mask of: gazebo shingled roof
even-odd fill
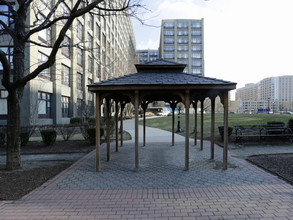
[[[156,60],[158,61],[149,62],[145,64],[137,64],[136,67],[138,72],[133,74],[125,75],[119,77],[106,80],[89,85],[90,91],[100,90],[104,90],[107,86],[115,87],[119,87],[123,86],[126,90],[130,85],[133,86],[135,85],[140,86],[171,86],[184,85],[188,87],[193,86],[191,87],[197,86],[199,90],[201,87],[209,88],[206,86],[211,86],[214,90],[216,86],[218,88],[235,89],[236,83],[231,82],[217,79],[213,78],[205,77],[199,75],[186,73],[182,72],[186,64],[177,64],[173,62],[161,60]]]
[[[138,156],[138,109],[140,104],[144,111],[144,146],[145,144],[145,111],[149,103],[155,101],[162,101],[169,102],[172,109],[174,110],[178,102],[184,102],[186,111],[186,125],[185,129],[186,133],[185,146],[186,151],[185,158],[185,169],[189,170],[189,110],[191,103],[196,108],[198,100],[201,102],[201,150],[203,145],[203,102],[206,97],[211,98],[211,116],[212,120],[211,125],[211,158],[213,158],[214,138],[214,128],[215,98],[219,95],[224,106],[224,135],[223,166],[227,170],[228,129],[228,92],[236,88],[236,83],[182,72],[187,65],[159,59],[158,60],[135,65],[138,72],[94,83],[88,86],[89,90],[96,93],[96,124],[97,138],[96,142],[97,150],[97,171],[101,171],[100,156],[100,124],[99,120],[100,114],[100,107],[104,98],[106,99],[105,109],[107,122],[107,159],[110,160],[110,139],[109,135],[110,99],[113,99],[116,103],[116,151],[118,151],[118,103],[120,103],[121,114],[126,103],[133,102],[135,109],[135,169],[138,170],[139,165]],[[174,145],[174,113],[172,119],[172,145]],[[121,126],[123,131],[123,120],[121,120]],[[195,145],[197,137],[195,135]],[[123,140],[121,140],[121,145],[123,144]]]

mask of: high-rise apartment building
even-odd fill
[[[85,14],[74,21],[71,29],[67,31],[63,46],[59,51],[57,55],[55,64],[50,68],[43,71],[39,76],[28,83],[25,88],[21,106],[21,122],[24,125],[37,124],[63,124],[68,123],[71,117],[94,114],[94,95],[90,92],[88,92],[87,85],[94,82],[134,72],[135,54],[135,39],[130,18],[127,16],[95,16],[91,14]],[[25,65],[27,70],[31,71],[39,64],[47,60],[51,49],[47,47],[43,47],[28,43],[25,51],[26,59]],[[57,34],[63,25],[62,20],[52,27],[34,34],[30,40],[49,46],[52,40],[57,38]],[[1,84],[0,86],[0,124],[6,124],[7,112],[7,106],[6,102],[7,92]],[[6,52],[9,59],[12,60],[12,43],[8,36],[1,32],[0,49]],[[44,19],[44,15],[48,14],[51,9],[47,3],[49,1],[40,1],[38,6],[42,13],[36,14],[40,20]],[[65,13],[68,8],[68,4],[73,4],[73,1],[66,1],[66,5],[63,1],[58,9],[60,13]],[[32,25],[37,20],[32,7],[27,25],[28,26]],[[8,13],[9,9],[6,5],[1,5],[0,9]],[[0,66],[0,81],[1,77],[2,66]]]
[[[247,100],[254,101],[258,100],[258,84],[250,83],[248,84],[246,84],[245,87],[240,88],[236,90],[236,100],[243,100],[241,101]]]
[[[148,49],[144,50],[137,50],[136,53],[137,63],[143,63],[156,60],[159,58],[159,54],[158,50],[152,49]]]
[[[248,84],[243,88],[237,89],[236,94],[236,100],[240,101],[241,112],[257,112],[260,108],[268,109],[271,111],[276,112],[289,111],[293,111],[293,75],[285,75],[283,76],[273,77],[269,77],[262,80],[256,84]]]
[[[161,29],[160,41],[160,45],[159,49],[160,57],[167,60],[186,64],[187,66],[184,71],[189,73],[196,74],[204,76],[204,19],[176,19],[172,20],[168,19],[169,20],[162,20]]]

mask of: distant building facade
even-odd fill
[[[71,117],[89,115],[94,115],[94,94],[88,91],[87,85],[102,80],[126,74],[135,72],[135,50],[136,46],[134,33],[129,16],[95,16],[89,13],[79,17],[74,21],[71,29],[67,31],[62,48],[58,51],[55,64],[50,68],[45,70],[37,77],[29,82],[25,87],[24,93],[21,105],[21,121],[22,125],[42,124],[68,124]],[[48,59],[51,50],[52,49],[28,43],[25,52],[26,56],[26,61],[25,66],[28,71],[32,71],[36,67]],[[55,26],[39,32],[33,35],[31,40],[40,44],[46,45],[50,45],[52,39],[56,39],[58,33],[63,25],[62,19]],[[4,87],[0,84],[0,124],[6,124],[7,114],[7,92]],[[6,53],[8,59],[12,61],[12,49],[13,43],[7,34],[0,32],[0,49]],[[51,8],[44,1],[39,1],[39,6],[43,14],[37,14],[43,17],[50,12]],[[58,8],[61,14],[68,9],[68,4],[74,4],[73,0],[65,3],[62,2]],[[32,8],[30,14],[27,26],[29,26],[36,22],[36,17]],[[8,5],[0,5],[1,9],[9,11]],[[0,64],[0,81],[2,78],[2,74],[3,68]]]
[[[236,94],[236,98],[239,102],[239,112],[251,112],[253,113],[261,111],[261,109],[267,109],[267,111],[276,112],[293,111],[293,75],[285,75],[283,76],[273,77],[269,77],[262,80],[256,84],[246,84],[244,88],[237,89]]]
[[[172,20],[168,19],[169,20],[162,20],[161,27],[159,54],[160,58],[167,60],[186,64],[187,66],[184,71],[189,73],[196,74],[204,76],[204,19],[176,19]]]
[[[151,61],[157,60],[159,57],[159,51],[156,49],[148,49],[144,50],[138,50],[136,51],[136,55],[137,63],[141,63],[140,64]]]

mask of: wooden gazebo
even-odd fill
[[[172,121],[172,145],[174,145],[174,113],[177,103],[182,102],[185,106],[186,123],[185,126],[186,135],[185,140],[185,170],[189,170],[189,115],[191,103],[195,109],[195,115],[198,101],[201,103],[201,127],[200,148],[203,149],[203,103],[206,98],[211,99],[211,159],[214,159],[214,133],[215,111],[215,98],[219,96],[224,107],[224,136],[223,159],[223,168],[227,170],[228,138],[228,92],[236,88],[236,83],[185,73],[183,71],[186,65],[160,59],[143,64],[136,64],[137,73],[122,76],[95,83],[88,86],[90,91],[96,93],[96,167],[97,171],[101,171],[100,134],[100,122],[101,106],[105,98],[105,105],[107,149],[107,160],[110,160],[110,100],[115,101],[116,125],[116,151],[118,151],[118,122],[119,102],[121,108],[120,112],[122,113],[125,104],[130,102],[134,105],[135,113],[135,170],[138,171],[139,167],[139,150],[138,125],[139,105],[144,111],[144,132],[143,145],[145,145],[145,111],[148,104],[154,101],[163,101],[168,102],[173,110]],[[196,144],[197,122],[195,120],[195,140],[194,144]],[[121,130],[123,130],[123,121],[121,116]],[[123,145],[123,137],[120,144]],[[194,119],[197,120],[197,115]]]

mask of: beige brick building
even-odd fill
[[[58,124],[69,123],[69,119],[74,116],[90,115],[94,115],[94,97],[92,93],[88,92],[87,85],[102,80],[134,72],[135,54],[135,39],[130,18],[127,16],[96,16],[87,14],[76,19],[69,31],[67,31],[63,46],[58,52],[54,66],[42,72],[38,77],[31,81],[26,85],[22,101],[21,116],[21,121],[23,125],[36,124]],[[47,47],[37,46],[33,44],[28,44],[26,51],[26,68],[30,71],[47,59],[51,49]],[[61,20],[56,26],[34,34],[31,40],[35,41],[46,46],[50,46],[52,40],[56,39],[57,35],[63,24]],[[7,93],[2,85],[0,85],[0,124],[6,124],[7,108],[6,101]],[[51,9],[48,1],[40,1],[38,7],[40,7],[42,12],[37,15],[40,20],[44,19]],[[11,60],[12,54],[12,42],[7,38],[7,40],[0,41],[0,49],[8,52],[7,55]],[[61,7],[58,7],[59,13],[67,14],[69,4],[61,3]],[[35,14],[31,10],[30,17],[30,24],[36,21]],[[1,39],[6,39],[2,33]],[[1,7],[2,10],[5,6]]]

